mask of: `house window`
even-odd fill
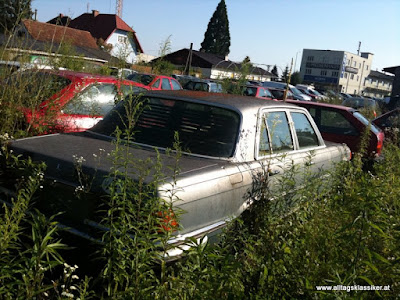
[[[366,65],[366,69],[367,71],[369,67],[367,66],[369,65]]]
[[[337,77],[339,74],[339,72],[337,71],[332,71],[332,75],[333,77]]]
[[[314,61],[314,56],[308,56],[307,59],[307,61],[312,61],[310,62]]]
[[[350,79],[353,80],[354,78],[354,74],[351,74],[351,75]]]
[[[356,63],[358,62],[354,61],[354,67],[356,67]]]
[[[348,74],[349,73],[344,73],[344,78],[346,78],[347,80]]]
[[[359,76],[357,74],[357,83],[359,80]]]
[[[321,70],[321,74],[320,72],[321,76],[326,76],[327,75],[327,71],[325,70]]]
[[[308,75],[310,75],[312,70],[310,69],[306,69],[305,73]]]

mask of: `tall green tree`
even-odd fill
[[[32,0],[0,0],[0,33],[5,33],[13,30],[18,23],[23,19],[28,19],[32,18],[32,14],[31,5]]]
[[[271,71],[271,73],[278,77],[279,77],[278,70],[276,65],[275,64]]]
[[[201,51],[208,53],[219,54],[217,55],[225,56],[229,54],[230,42],[229,23],[227,13],[226,5],[224,0],[221,0],[209,22],[207,29],[205,33],[203,42],[201,44]]]
[[[285,82],[287,82],[289,74],[289,68],[290,67],[286,66],[284,71],[283,72],[281,76],[281,80]]]
[[[300,75],[300,72],[296,71],[297,72],[293,72],[293,74],[291,76],[291,83],[289,83],[293,85],[300,84],[302,83],[302,79]]]

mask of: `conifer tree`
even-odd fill
[[[201,49],[199,50],[209,53],[225,56],[229,54],[230,41],[229,24],[227,13],[226,5],[224,0],[221,0],[209,22],[207,29],[205,33],[203,42],[201,44]]]
[[[271,71],[272,74],[278,77],[279,77],[278,70],[276,65],[275,64]]]

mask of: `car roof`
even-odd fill
[[[251,109],[258,109],[261,107],[296,107],[295,105],[288,103],[281,102],[270,100],[260,99],[253,97],[248,97],[239,95],[219,93],[211,93],[199,91],[177,90],[171,90],[167,91],[150,91],[145,93],[145,96],[152,96],[161,97],[169,99],[178,99],[190,101],[195,101],[206,102],[223,106],[234,108],[238,110]]]
[[[36,72],[47,73],[56,74],[62,76],[74,78],[85,79],[89,78],[92,79],[97,79],[118,80],[114,77],[109,75],[91,74],[93,73],[78,72],[69,70],[61,70],[43,69],[40,69],[36,70],[28,70],[23,72]]]
[[[295,104],[313,106],[317,106],[322,107],[333,108],[335,109],[348,111],[350,112],[357,111],[357,110],[351,107],[340,105],[326,103],[318,102],[307,101],[291,100],[288,99],[287,102]]]

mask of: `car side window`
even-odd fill
[[[266,120],[266,116],[264,113],[262,120],[259,143],[258,156],[265,156],[269,154],[271,154],[270,143],[270,141],[268,133],[268,129]]]
[[[103,84],[99,85],[92,85],[88,87],[83,91],[79,93],[70,101],[65,105],[63,109],[63,113],[67,114],[84,115],[98,115],[103,116],[110,111],[115,104],[117,93],[117,87],[113,84]]]
[[[273,98],[272,94],[271,93],[268,89],[263,89],[264,93],[263,97],[266,97]]]
[[[169,80],[170,79],[164,78],[163,77],[162,82],[161,89],[164,90],[171,90],[171,86]]]
[[[182,89],[179,83],[175,80],[171,79],[172,89],[174,90],[178,90]]]
[[[305,114],[298,112],[292,112],[291,115],[296,133],[300,149],[319,146],[319,141],[314,129],[311,124],[309,120]]]
[[[321,110],[320,127],[321,132],[337,134],[351,135],[358,136],[359,132],[341,113],[336,111],[323,109]]]
[[[278,112],[272,112],[266,113],[266,120],[269,134],[271,141],[272,153],[279,153],[294,149],[294,147],[287,117],[285,112],[282,111]]]
[[[152,85],[154,88],[159,88],[160,84],[160,79],[155,80],[157,81]]]

